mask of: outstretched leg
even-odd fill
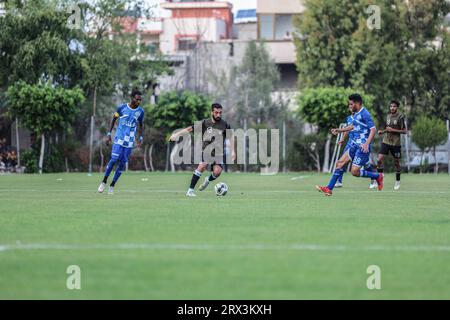
[[[365,157],[363,153],[359,152],[357,152],[354,162],[352,164],[351,172],[353,176],[358,177],[363,177],[372,179],[377,181],[378,186],[378,190],[382,191],[383,185],[383,174],[381,173],[377,173],[364,169],[364,164],[367,163],[368,158],[367,160]]]
[[[350,161],[350,157],[348,151],[341,156],[341,158],[336,162],[336,167],[331,177],[328,185],[326,186],[321,186],[317,185],[315,186],[317,190],[323,193],[328,196],[332,196],[332,191],[334,188],[339,178],[341,178],[344,173],[344,166]]]
[[[221,165],[217,164],[214,164],[212,168],[212,171],[209,177],[205,179],[204,183],[200,186],[199,190],[202,191],[208,186],[210,182],[216,180],[221,174],[223,169],[222,169]]]
[[[103,183],[107,184],[107,180],[111,173],[117,161],[117,159],[115,159],[111,158],[111,159],[108,163],[106,167],[105,175],[104,176]]]
[[[112,187],[114,187],[116,183],[120,177],[122,173],[126,166],[126,162],[122,161],[120,161],[116,169],[115,173],[113,177],[113,180],[110,185]]]
[[[121,150],[119,145],[114,144],[112,148],[111,158],[108,163],[106,167],[104,178],[98,188],[98,192],[102,193],[105,189],[107,182],[108,178],[110,175],[114,167],[120,156],[120,154]]]
[[[384,158],[384,154],[378,154],[377,165],[377,172],[379,173],[383,173],[384,167],[384,162],[383,164]]]
[[[114,176],[113,175],[113,180],[110,185],[108,193],[113,195],[114,191],[114,188],[116,183],[120,177],[122,173],[125,168],[132,151],[132,148],[125,148],[127,147],[120,146],[119,159]]]
[[[344,165],[342,169],[343,171],[341,175],[339,176],[335,185],[336,189],[338,187],[342,187],[343,185],[343,176],[347,170],[347,165]]]

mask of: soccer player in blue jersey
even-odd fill
[[[374,123],[370,114],[363,105],[362,97],[358,94],[351,94],[349,98],[348,104],[353,113],[353,119],[350,126],[340,129],[332,129],[333,134],[352,131],[353,133],[349,148],[338,161],[334,172],[327,186],[320,186],[316,185],[316,188],[327,196],[331,196],[336,183],[339,178],[344,172],[344,166],[350,161],[352,161],[351,172],[353,176],[375,179],[378,184],[378,189],[381,191],[383,187],[383,174],[374,172],[364,169],[364,167],[369,161],[371,146],[376,130]]]
[[[107,180],[112,171],[115,164],[117,163],[115,174],[109,188],[108,194],[113,194],[115,185],[125,167],[131,153],[135,145],[136,144],[139,149],[143,141],[144,123],[144,110],[139,106],[142,101],[142,95],[140,91],[134,90],[131,95],[131,102],[119,105],[112,119],[110,129],[107,136],[107,145],[111,144],[112,140],[112,131],[118,119],[118,124],[114,138],[112,149],[111,158],[106,168],[106,171],[103,180],[98,188],[98,192],[102,193],[105,189],[107,182]],[[136,129],[139,125],[139,138],[136,137]]]
[[[352,142],[354,138],[354,132],[352,129],[351,131],[347,131],[343,132],[341,139],[338,143],[338,144],[343,145],[346,139],[348,138],[348,139],[341,157],[347,157],[347,163],[349,159],[348,153],[352,145]],[[343,186],[343,175],[346,171],[347,167],[347,165],[346,164],[343,168],[343,174],[341,175],[339,177],[334,187],[338,188]],[[346,119],[346,126],[350,126],[353,125],[353,117],[354,113],[350,107],[349,106],[349,110],[351,114]],[[368,162],[363,168],[370,171],[374,171],[370,162]],[[332,129],[332,134],[333,132],[336,136],[339,132],[335,131],[337,129]],[[375,180],[371,181],[375,182]]]

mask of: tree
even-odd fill
[[[97,101],[99,96],[107,96],[111,97],[117,94],[121,98],[128,98],[133,88],[148,88],[158,75],[169,70],[167,63],[163,62],[161,55],[151,53],[150,48],[139,43],[135,34],[129,34],[124,31],[124,24],[133,23],[140,17],[146,17],[151,14],[143,0],[131,2],[123,0],[101,0],[91,3],[86,3],[82,5],[84,19],[83,28],[87,31],[83,34],[82,41],[83,48],[81,57],[82,73],[81,85],[89,101],[92,101],[92,109],[86,105],[84,119],[90,118],[89,167],[89,172],[92,172],[92,165],[93,139],[98,108]],[[100,118],[106,127],[109,120],[111,106],[113,102],[111,98],[100,104]]]
[[[381,22],[380,29],[369,29],[367,23],[369,15],[366,11],[372,1],[364,0],[351,1],[325,0],[307,0],[305,14],[295,20],[298,33],[295,42],[297,49],[297,64],[299,71],[299,83],[301,88],[327,86],[338,86],[359,88],[375,97],[374,111],[379,121],[383,119],[388,101],[393,98],[403,101],[412,120],[421,113],[432,114],[436,112],[441,115],[448,113],[448,102],[450,95],[448,88],[450,62],[448,29],[443,27],[444,16],[449,10],[450,2],[443,0],[419,0],[413,1],[393,0],[380,0],[375,3],[380,8]]]
[[[422,172],[423,157],[425,152],[431,149],[435,160],[434,172],[437,173],[439,168],[437,159],[436,154],[436,147],[446,142],[448,138],[446,125],[443,121],[437,118],[430,118],[423,116],[417,120],[412,129],[412,139],[418,146],[422,153],[420,165],[420,169]]]
[[[40,80],[56,82],[70,86],[70,82],[76,76],[70,72],[80,68],[76,57],[77,53],[69,49],[70,42],[81,34],[75,30],[67,27],[67,19],[68,15],[55,9],[55,1],[43,0],[35,1],[28,1],[23,5],[15,6],[13,2],[8,2],[8,9],[4,17],[0,17],[0,64],[0,87],[5,88],[19,80],[31,84],[35,84]]]
[[[39,173],[42,173],[43,169],[45,142],[45,136],[53,131],[66,132],[70,132],[71,126],[79,110],[79,105],[83,103],[85,99],[81,89],[77,88],[73,89],[56,88],[47,83],[46,84],[30,85],[20,81],[10,87],[7,92],[8,104],[8,109],[11,114],[19,119],[24,126],[41,138],[41,146],[39,162]]]
[[[299,96],[298,100],[299,106],[297,113],[298,117],[308,122],[317,126],[317,132],[327,136],[325,148],[323,167],[323,172],[327,172],[329,168],[331,141],[332,137],[329,129],[338,127],[345,119],[349,115],[348,106],[348,96],[356,92],[355,90],[342,88],[328,87],[323,88],[309,89],[304,89]],[[370,111],[373,109],[373,97],[362,92],[360,92],[364,102],[364,106]]]
[[[279,79],[279,72],[274,62],[271,58],[264,44],[252,41],[248,45],[241,65],[237,67],[236,75],[238,87],[237,117],[241,119],[247,119],[252,123],[257,124],[271,121],[270,115],[270,109],[274,107],[271,96]]]
[[[329,86],[339,86],[346,87],[350,86],[352,76],[350,72],[346,67],[345,60],[350,54],[352,43],[352,34],[358,29],[358,19],[364,12],[364,8],[361,1],[345,0],[307,0],[305,3],[307,9],[303,15],[294,19],[294,23],[297,28],[300,36],[295,37],[295,42],[297,49],[297,65],[299,72],[299,83],[302,88],[308,87]]]
[[[323,134],[308,134],[305,135],[295,143],[296,148],[300,150],[304,154],[306,153],[310,158],[315,166],[318,173],[320,173],[322,165],[321,164],[320,154],[323,147],[325,147],[325,139]]]
[[[93,136],[95,128],[95,119],[106,128],[113,107],[119,99],[128,98],[132,88],[146,88],[160,74],[169,70],[167,63],[163,62],[160,54],[150,54],[150,48],[137,42],[136,34],[124,33],[124,23],[135,22],[138,17],[149,16],[149,9],[144,0],[129,1],[123,0],[98,0],[80,3],[74,0],[37,0],[9,2],[5,17],[0,18],[0,88],[5,89],[16,81],[23,80],[29,84],[36,84],[40,81],[49,81],[56,86],[71,88],[78,86],[84,91],[87,103],[82,105],[79,116],[76,120],[76,135],[80,141],[90,132],[90,147],[92,156]],[[71,4],[80,9],[81,17],[79,28],[68,28],[69,14],[67,10]]]

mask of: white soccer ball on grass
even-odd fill
[[[225,196],[227,194],[228,190],[228,186],[224,182],[220,182],[215,185],[215,192],[217,196]]]

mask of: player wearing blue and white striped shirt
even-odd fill
[[[364,177],[377,180],[379,190],[381,191],[383,187],[383,174],[364,169],[364,166],[369,163],[369,159],[372,142],[376,132],[375,126],[369,111],[362,105],[362,97],[358,94],[350,94],[348,104],[353,114],[353,119],[349,125],[342,129],[332,129],[332,133],[335,135],[342,132],[351,132],[352,134],[348,149],[338,161],[334,172],[329,182],[328,186],[315,186],[318,190],[328,196],[332,196],[332,191],[337,181],[344,173],[344,166],[350,161],[352,161],[351,174],[357,177]]]
[[[113,194],[114,187],[121,174],[125,167],[131,153],[135,145],[139,148],[141,145],[143,140],[144,124],[144,110],[139,106],[142,100],[141,92],[137,91],[133,91],[131,97],[131,102],[119,106],[114,114],[111,123],[110,130],[108,133],[107,142],[108,146],[112,142],[111,133],[117,120],[118,120],[118,124],[114,138],[114,141],[112,149],[111,158],[106,168],[105,175],[103,180],[98,189],[98,192],[103,192],[106,186],[107,180],[115,165],[117,162],[117,167],[111,184],[109,188],[109,194]],[[136,130],[139,125],[139,138],[136,137]]]

